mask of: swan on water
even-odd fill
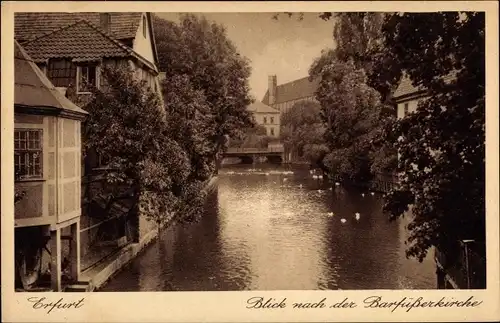
[[[318,177],[319,179],[323,179],[323,175],[319,175]]]
[[[283,181],[285,182],[289,179],[286,178],[284,178]]]
[[[340,183],[339,182],[335,182],[336,187],[337,186],[340,186]]]
[[[370,192],[370,193],[373,197],[375,194],[374,192]]]
[[[332,187],[330,187],[329,190],[332,190]]]
[[[313,179],[318,179],[318,176],[317,175],[313,175]]]
[[[360,213],[356,212],[358,213],[355,213],[355,217],[357,221],[358,220],[360,219]]]
[[[334,216],[334,213],[333,212],[329,212],[326,214],[330,217]]]
[[[301,184],[300,183],[299,188],[302,188],[304,186]]]
[[[342,218],[340,221],[343,223],[346,223],[346,219]]]
[[[265,173],[265,176],[269,176],[270,174],[269,173]]]
[[[361,193],[361,196],[364,197],[365,195],[365,193]]]

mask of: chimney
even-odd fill
[[[268,103],[269,105],[273,105],[276,101],[276,97],[277,81],[277,76],[275,75],[270,75],[268,78],[268,95],[269,93]]]
[[[107,33],[110,33],[110,31],[111,17],[109,13],[100,13],[100,26],[103,31]]]

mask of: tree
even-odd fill
[[[321,116],[326,128],[324,138],[329,149],[329,153],[325,158],[325,164],[330,174],[339,176],[344,179],[351,178],[359,180],[366,180],[369,175],[371,163],[370,156],[373,133],[377,128],[382,106],[378,92],[366,84],[367,78],[363,69],[357,68],[352,61],[347,62],[335,61],[322,69],[322,78],[316,96],[321,106]]]
[[[391,92],[395,90],[395,86],[390,87],[386,79],[380,77],[381,72],[378,67],[380,58],[389,56],[383,51],[382,40],[383,42],[382,26],[384,13],[360,13],[335,13],[331,15],[323,15],[322,19],[334,19],[334,26],[333,35],[336,45],[334,49],[323,51],[310,67],[309,73],[311,78],[320,78],[322,84],[317,95],[318,100],[326,105],[325,97],[331,94],[330,91],[342,90],[334,86],[330,81],[329,69],[334,66],[339,67],[344,64],[348,67],[351,63],[354,68],[365,75],[361,77],[363,92],[368,95],[367,99],[373,98],[373,89],[379,92],[381,98],[376,100],[384,103],[384,105],[374,102],[372,111],[366,111],[370,116],[366,115],[362,118],[370,119],[370,129],[365,129],[366,134],[370,134],[365,141],[365,148],[360,156],[350,155],[346,153],[358,153],[358,150],[332,152],[329,157],[330,166],[337,165],[333,168],[343,169],[342,174],[348,177],[348,172],[352,170],[354,177],[366,179],[370,176],[355,176],[364,173],[381,173],[390,172],[394,169],[397,158],[395,150],[384,141],[380,140],[380,134],[386,130],[395,118],[395,112],[391,105]],[[344,114],[346,125],[350,124],[354,115]],[[342,115],[339,111],[336,121],[341,122]],[[351,77],[349,73],[345,74],[340,73],[346,77]],[[344,95],[344,92],[338,92],[337,96]]]
[[[108,159],[108,169],[105,174],[105,187],[102,193],[108,201],[108,206],[120,199],[125,199],[131,202],[129,217],[136,222],[141,211],[148,209],[147,215],[158,224],[162,224],[170,217],[177,206],[183,202],[183,195],[175,191],[174,184],[185,182],[190,174],[190,163],[189,156],[180,144],[168,134],[167,116],[158,95],[135,79],[132,71],[104,68],[102,72],[107,85],[100,89],[93,89],[93,96],[85,107],[89,114],[85,123],[84,140],[85,149],[93,149]],[[138,239],[136,231],[134,239]]]
[[[324,167],[323,162],[323,158],[327,152],[327,148],[324,144],[323,136],[325,129],[321,119],[321,108],[319,104],[315,102],[305,101],[299,101],[293,105],[290,109],[282,113],[281,120],[281,127],[280,136],[287,150],[295,153],[299,158],[303,158],[315,165],[320,167]]]
[[[160,69],[165,72],[167,78],[178,76],[187,77],[195,92],[200,90],[209,109],[210,120],[206,120],[214,131],[209,138],[212,144],[211,151],[211,157],[214,163],[220,158],[221,154],[227,147],[228,138],[240,137],[242,130],[252,125],[251,112],[247,110],[247,106],[252,102],[249,92],[248,78],[251,72],[249,61],[240,55],[233,43],[228,39],[224,27],[192,14],[181,16],[180,22],[177,24],[155,17],[156,35]]]
[[[399,14],[388,17],[384,23],[385,47],[398,59],[398,64],[385,66],[389,70],[402,68],[412,81],[414,86],[422,86],[428,89],[428,99],[421,102],[416,111],[394,125],[386,138],[394,143],[400,154],[398,171],[402,173],[400,187],[388,195],[385,208],[394,219],[401,216],[411,207],[412,221],[409,227],[410,233],[408,255],[423,259],[431,246],[445,249],[448,244],[460,239],[485,240],[485,107],[484,103],[485,65],[485,14],[480,12],[440,12],[420,14]]]

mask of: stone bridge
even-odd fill
[[[223,157],[236,157],[240,159],[244,163],[248,164],[255,163],[261,158],[266,160],[272,163],[282,163],[284,159],[284,150],[283,146],[276,146],[278,147],[258,148],[230,148],[224,153]]]

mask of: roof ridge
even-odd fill
[[[78,22],[83,22],[96,31],[122,49],[123,49],[129,53],[134,51],[132,49],[121,42],[117,40],[111,35],[110,35],[104,31],[100,28],[96,26],[89,21],[85,19],[82,19]]]
[[[138,53],[132,48],[124,44],[120,41],[116,39],[111,35],[101,29],[100,27],[96,26],[90,22],[85,19],[80,19],[83,21],[96,31],[113,42],[118,46],[123,49],[129,54],[135,55],[137,59],[138,58],[147,62],[149,62],[148,60]],[[156,66],[154,62],[151,62],[156,69]]]

